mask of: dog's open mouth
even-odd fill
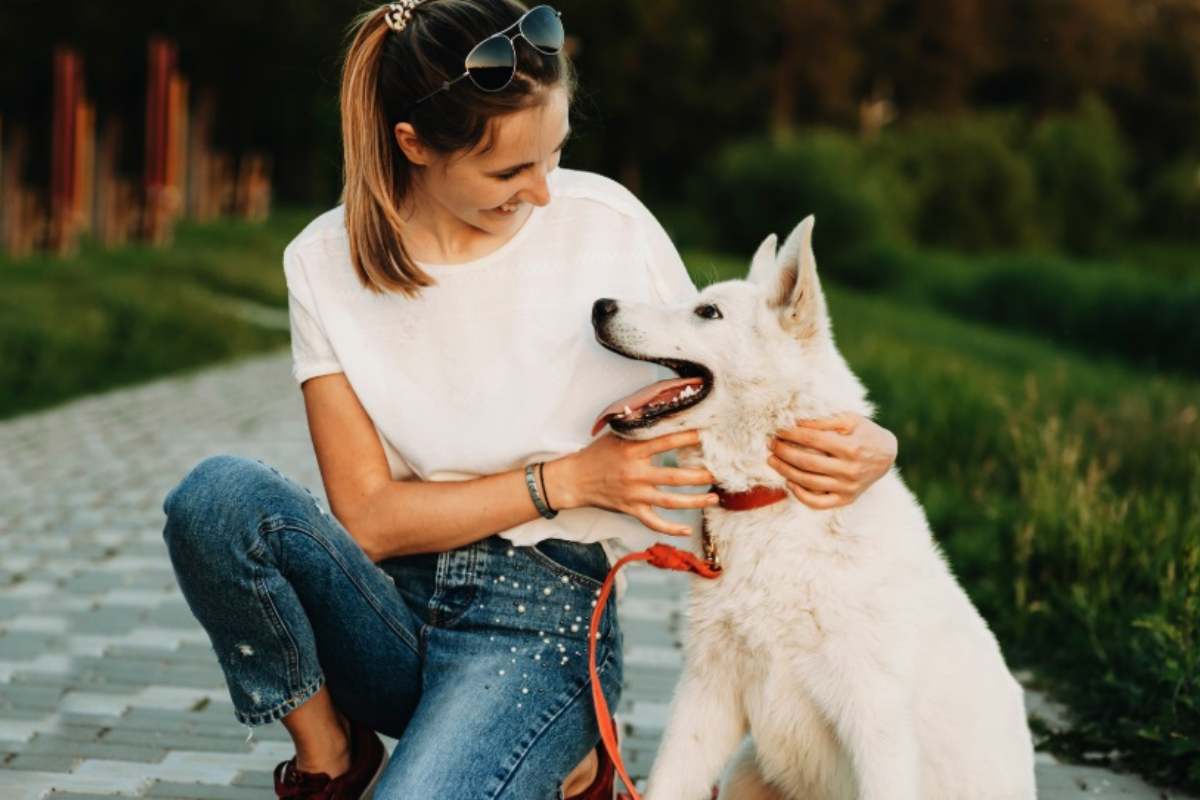
[[[624,356],[663,365],[679,374],[679,378],[658,381],[614,402],[602,411],[595,421],[592,431],[594,437],[607,423],[619,432],[652,425],[658,421],[697,404],[707,396],[712,386],[712,373],[700,364],[684,360],[635,356],[621,351],[601,341],[602,345]]]

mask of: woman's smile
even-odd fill
[[[511,215],[517,211],[521,204],[518,202],[510,202],[489,210],[490,213],[494,213],[503,216],[507,216]]]

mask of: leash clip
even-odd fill
[[[722,568],[718,551],[715,543],[708,529],[706,517],[701,516],[701,542],[703,550],[704,560],[711,569],[719,572]]]

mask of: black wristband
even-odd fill
[[[542,497],[548,508],[552,511],[557,512],[549,502],[548,494],[544,480],[544,462],[538,462],[538,475],[542,492]]]

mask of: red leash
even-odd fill
[[[601,689],[596,662],[596,651],[599,626],[618,571],[626,564],[635,561],[647,561],[657,568],[694,573],[702,577],[711,579],[719,577],[721,569],[693,554],[665,544],[656,544],[649,548],[624,556],[612,567],[603,585],[591,618],[589,629],[589,670],[593,702],[603,744],[633,800],[642,800],[623,764],[607,702]]]
[[[626,564],[635,561],[646,561],[657,568],[694,573],[709,580],[719,577],[722,569],[716,545],[708,530],[706,517],[701,516],[701,544],[705,553],[704,559],[666,544],[657,544],[645,550],[632,553],[620,559],[611,569],[602,587],[589,627],[589,671],[593,701],[602,741],[617,771],[628,790],[631,800],[642,800],[623,764],[611,715],[601,689],[596,662],[596,644],[600,622],[618,570]],[[745,511],[777,503],[790,496],[786,489],[756,485],[745,491],[729,492],[714,483],[709,489],[718,495],[721,507],[731,511]]]

